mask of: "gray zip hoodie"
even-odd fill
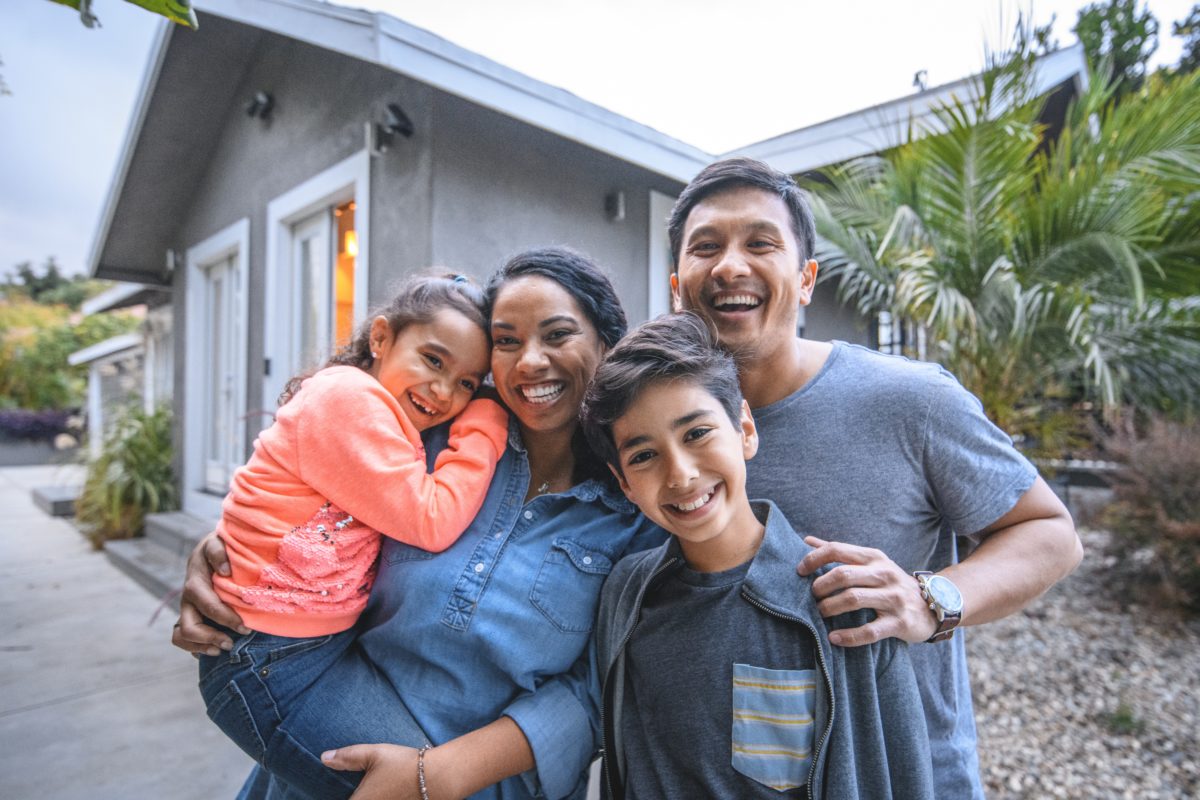
[[[743,583],[742,597],[761,611],[797,624],[796,647],[806,649],[818,642],[817,662],[821,675],[814,715],[816,736],[808,789],[809,799],[869,798],[873,800],[917,800],[934,797],[927,734],[920,700],[906,644],[894,638],[852,649],[831,646],[827,630],[856,627],[873,619],[873,612],[855,612],[824,621],[810,590],[811,579],[799,578],[794,568],[811,549],[771,501],[752,501],[757,516],[765,521],[766,534]],[[596,630],[597,657],[603,684],[604,785],[607,797],[623,800],[625,769],[620,717],[625,679],[625,647],[639,620],[643,595],[652,585],[685,564],[675,538],[660,546],[622,559],[606,581],[601,597]],[[712,731],[713,736],[729,736],[729,731]]]

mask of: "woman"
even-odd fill
[[[498,393],[515,417],[508,443],[480,514],[454,547],[435,555],[389,540],[382,549],[379,571],[356,645],[317,682],[303,689],[301,706],[280,728],[327,750],[370,741],[408,745],[342,749],[329,762],[338,768],[368,769],[358,796],[422,797],[417,764],[422,761],[427,798],[478,796],[504,798],[583,796],[587,765],[597,748],[597,682],[587,654],[592,621],[603,580],[621,555],[659,543],[663,533],[644,519],[607,478],[607,471],[588,451],[578,430],[577,413],[589,380],[607,349],[624,335],[625,317],[611,284],[588,259],[567,249],[553,248],[519,254],[492,277],[487,290],[492,307],[493,373]],[[202,623],[198,614],[233,628],[241,623],[212,596],[207,561],[223,562],[219,544],[210,538],[193,553],[174,644],[195,653],[209,650],[225,637]],[[287,796],[288,791],[259,768],[243,790],[244,797]],[[286,735],[267,745],[266,768],[285,774],[293,741]],[[298,790],[331,785],[328,775],[293,779]],[[343,795],[349,793],[359,775],[346,771]],[[439,745],[417,757],[426,737]]]

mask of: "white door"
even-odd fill
[[[204,358],[201,362],[206,373],[205,387],[204,442],[204,488],[208,491],[223,495],[228,489],[233,470],[240,464],[241,447],[237,440],[238,424],[237,392],[238,376],[238,349],[244,338],[238,314],[240,285],[236,257],[230,257],[215,263],[206,270]]]
[[[292,273],[294,277],[293,330],[291,340],[295,349],[292,354],[293,373],[302,372],[318,367],[332,350],[332,248],[330,240],[331,214],[329,208],[324,210],[295,224],[292,230]]]

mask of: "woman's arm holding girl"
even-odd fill
[[[427,751],[424,757],[425,786],[429,800],[459,800],[503,780],[535,768],[533,751],[521,730],[508,716]],[[321,755],[325,765],[335,769],[367,772],[351,800],[422,800],[417,771],[418,751],[412,748],[386,744],[361,744],[330,751]]]

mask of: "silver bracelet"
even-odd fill
[[[430,800],[427,790],[424,765],[425,754],[432,749],[432,745],[426,744],[418,750],[417,775],[421,800]]]

